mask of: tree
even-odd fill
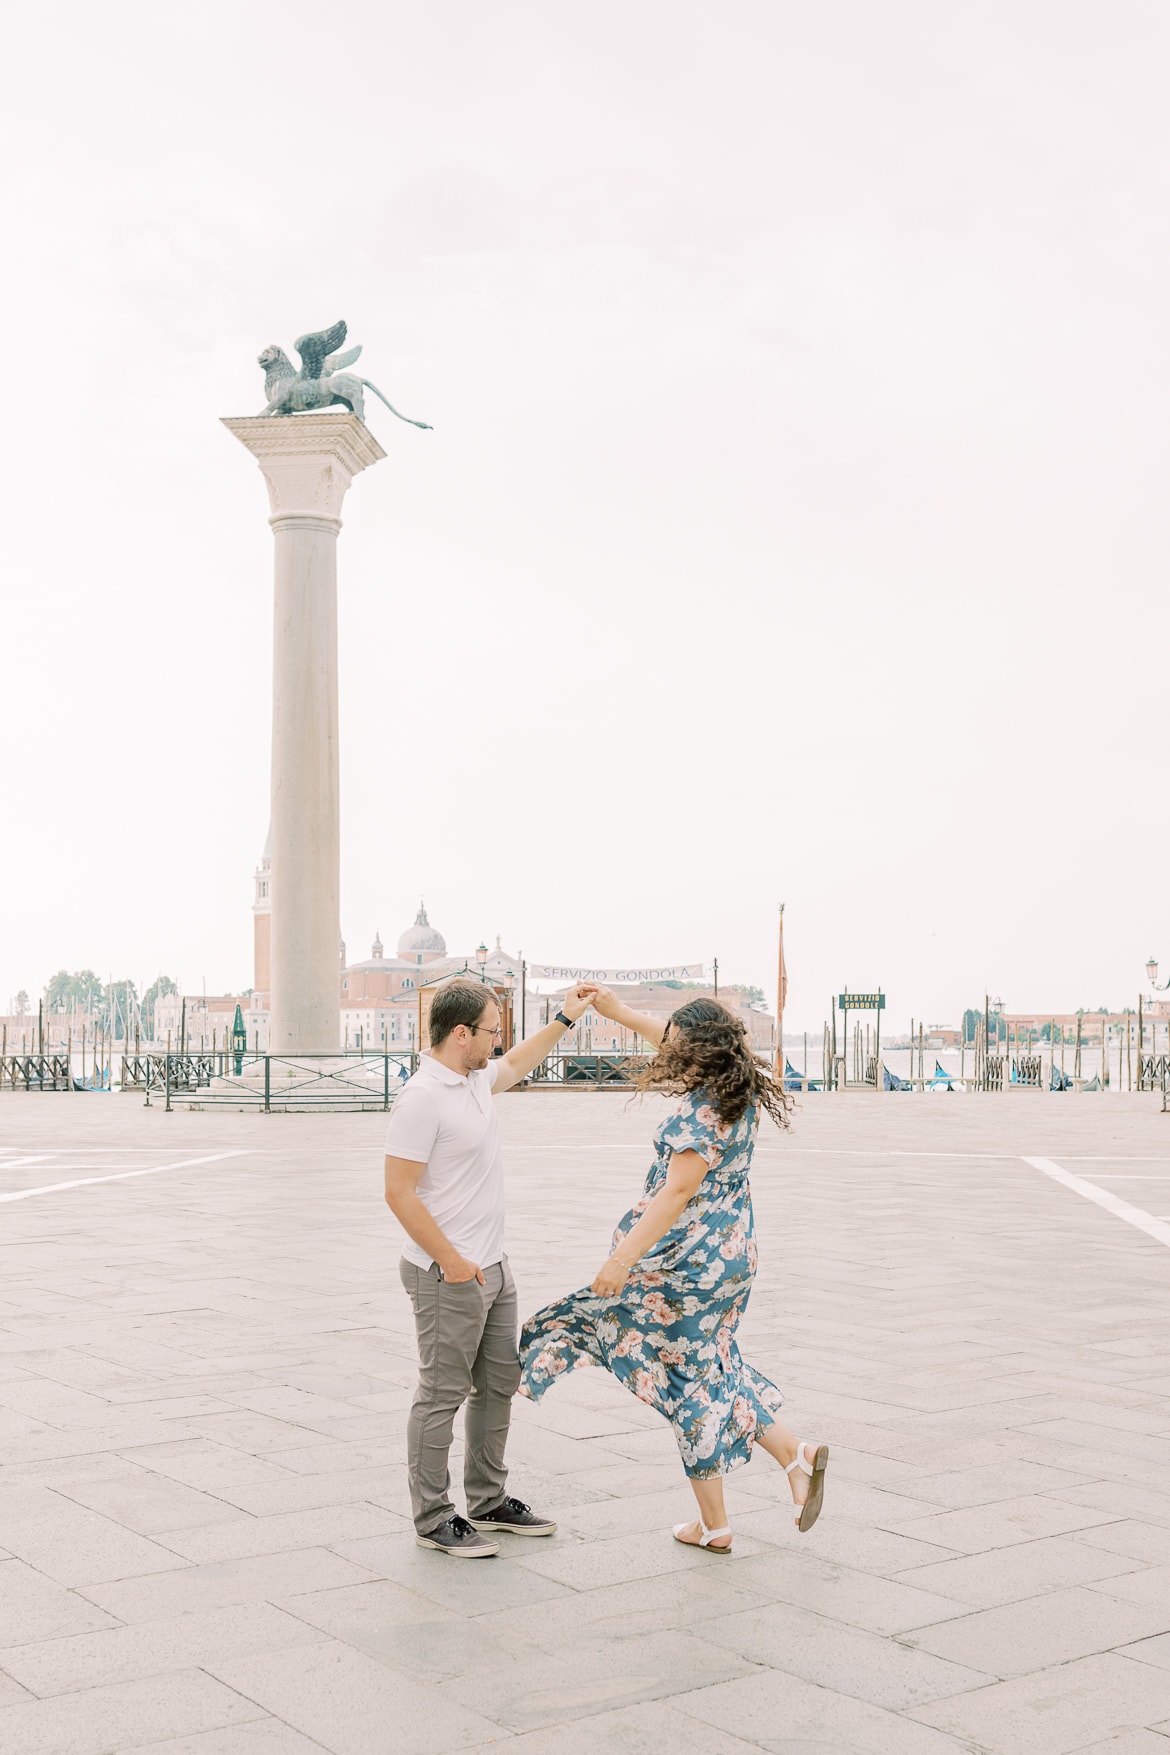
[[[72,975],[62,968],[51,978],[45,993],[46,1009],[50,1011],[66,1011],[75,1006],[79,1011],[88,1012],[100,1009],[104,989],[99,977],[91,970],[87,969]]]
[[[739,984],[729,984],[728,991],[735,992],[741,995],[746,1005],[756,1010],[764,1010],[766,1006],[766,998],[762,989],[755,985]]]
[[[13,1003],[15,1012],[22,1017],[30,1011],[30,1000],[27,991],[22,989],[15,996]]]
[[[753,985],[726,983],[720,991],[734,992],[742,996],[747,1005],[756,1009],[764,1009],[766,1005],[766,997],[762,989]],[[671,978],[658,981],[655,985],[676,989],[711,991],[711,984],[703,981],[685,981]]]
[[[989,1037],[991,1042],[995,1043],[1002,1039],[1006,1040],[1007,1028],[1003,1018],[1003,1001],[997,998],[988,1002]],[[969,1044],[975,1042],[976,1024],[984,1019],[985,1014],[983,1005],[963,1011],[962,1032],[964,1041]]]
[[[72,998],[74,977],[62,968],[51,979],[45,991],[45,1008],[52,1013],[68,1010]]]

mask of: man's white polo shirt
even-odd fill
[[[386,1138],[386,1155],[426,1164],[416,1192],[456,1250],[483,1268],[499,1263],[504,1255],[504,1187],[498,1121],[492,1093],[498,1071],[498,1058],[464,1077],[426,1054],[393,1103]],[[433,1260],[408,1237],[403,1249],[403,1258],[426,1270]]]

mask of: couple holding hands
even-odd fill
[[[760,1445],[789,1475],[798,1530],[811,1529],[821,1509],[827,1445],[796,1440],[777,1418],[783,1397],[773,1383],[741,1358],[734,1334],[757,1271],[749,1172],[761,1115],[785,1127],[790,1099],[751,1049],[742,1022],[716,1000],[698,996],[664,1022],[624,1006],[608,988],[582,984],[569,991],[555,1020],[499,1057],[500,1014],[490,988],[458,979],[438,989],[429,1016],[430,1050],[394,1102],[386,1140],[385,1199],[406,1233],[400,1273],[415,1314],[420,1372],[407,1430],[409,1485],[418,1544],[459,1558],[495,1555],[502,1535],[551,1536],[557,1525],[508,1493],[504,1455],[514,1393],[538,1400],[558,1377],[581,1365],[600,1365],[670,1421],[697,1505],[698,1519],[674,1527],[675,1539],[719,1555],[731,1551],[722,1480]],[[654,1134],[654,1157],[640,1198],[617,1225],[610,1254],[589,1286],[545,1306],[519,1328],[517,1296],[504,1248],[504,1181],[495,1098],[531,1073],[589,1007],[652,1043],[657,1051],[637,1081],[639,1090],[669,1093],[677,1100]],[[465,1518],[450,1499],[448,1460],[455,1414],[465,1403]]]

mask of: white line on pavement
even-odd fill
[[[80,1152],[104,1153],[119,1152],[135,1152],[152,1151],[158,1148],[150,1146],[109,1146],[85,1145],[74,1147],[62,1146],[55,1148],[50,1152],[39,1153],[38,1156],[63,1156]],[[23,1153],[23,1148],[9,1147],[0,1147],[0,1153],[8,1154],[19,1151]],[[15,1162],[11,1157],[6,1157],[4,1161],[8,1163]]]
[[[67,1151],[71,1155],[81,1148],[73,1148],[0,1159],[0,1170],[15,1168],[26,1168],[34,1165],[55,1168],[90,1168],[87,1166],[80,1166],[54,1162],[64,1158]],[[157,1152],[157,1148],[139,1148],[129,1147],[124,1149],[110,1147],[108,1150],[117,1151],[119,1155],[144,1151]],[[86,1148],[87,1153],[107,1150],[106,1148]]]
[[[1022,1161],[1069,1188],[1091,1202],[1098,1205],[1166,1246],[1170,1248],[1170,1224],[1120,1199],[1117,1195],[1062,1168],[1050,1159],[1036,1156],[1025,1156]]]
[[[883,1157],[899,1157],[940,1159],[944,1158],[1015,1161],[1016,1153],[992,1152],[907,1151],[877,1148],[812,1148],[789,1142],[769,1141],[768,1145],[787,1154],[795,1152],[818,1155],[848,1155],[868,1158]]]
[[[0,1193],[0,1202],[9,1202],[30,1198],[37,1195],[117,1180],[156,1174],[166,1171],[209,1163],[249,1154],[245,1148],[198,1158],[120,1172],[108,1175],[78,1179],[17,1191]]]

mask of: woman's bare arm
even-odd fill
[[[649,1041],[656,1047],[660,1047],[666,1031],[666,1021],[654,1016],[636,1011],[620,1002],[608,987],[599,987],[592,999],[592,1006],[599,1014]]]
[[[664,1186],[651,1198],[645,1211],[595,1278],[590,1289],[597,1295],[613,1296],[620,1292],[630,1271],[640,1258],[676,1224],[697,1192],[710,1166],[700,1154],[692,1150],[672,1152]]]

